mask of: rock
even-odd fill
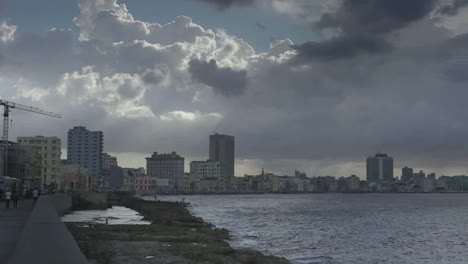
[[[197,217],[193,216],[187,209],[187,204],[183,203],[145,201],[127,196],[119,200],[117,204],[125,206],[137,211],[144,216],[145,220],[151,221],[152,225],[111,225],[97,224],[90,228],[85,227],[81,224],[68,223],[67,225],[81,249],[91,263],[107,264],[111,263],[122,264],[145,263],[218,263],[247,264],[255,263],[264,264],[277,264],[290,263],[284,258],[264,255],[258,251],[242,249],[238,250],[231,248],[227,241],[230,237],[229,231],[225,229],[219,229]],[[154,256],[147,259],[146,256]]]

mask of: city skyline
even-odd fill
[[[280,174],[290,173],[297,169],[311,175],[365,175],[365,161],[361,158],[382,151],[395,157],[395,168],[409,166],[448,175],[467,174],[468,146],[464,136],[468,133],[466,97],[466,62],[462,59],[468,52],[468,11],[465,5],[451,5],[451,1],[432,1],[414,0],[376,1],[368,8],[349,0],[336,1],[318,0],[311,4],[305,0],[202,1],[198,0],[154,1],[103,0],[53,1],[7,0],[0,8],[0,95],[2,99],[46,109],[64,115],[59,121],[12,111],[11,138],[27,135],[53,135],[65,140],[67,129],[79,124],[106,133],[106,150],[129,167],[144,167],[144,157],[154,151],[167,152],[176,151],[186,157],[186,171],[190,161],[205,159],[207,134],[224,133],[236,136],[236,175],[253,174],[263,167]]]
[[[428,167],[420,167],[414,166],[405,161],[396,162],[401,165],[393,166],[393,157],[388,157],[392,160],[393,174],[390,178],[403,176],[402,170],[408,167],[415,172],[422,171],[429,173],[435,173],[437,177],[444,176],[451,176],[466,175],[463,173],[437,173],[439,170]],[[142,159],[133,155],[135,159],[130,161],[126,160],[117,152],[115,158],[111,152],[105,152],[105,146],[103,146],[103,154],[115,159],[119,160],[119,166],[123,168],[130,168],[134,169],[143,168],[146,170],[147,165],[146,160],[148,157],[156,152],[146,153],[142,153],[143,158]],[[329,174],[331,173],[314,174],[307,170],[302,170],[310,177],[326,176],[341,177],[347,177],[351,175],[355,175],[365,181],[368,175],[366,162],[367,164],[369,160],[374,157],[374,154],[367,156],[367,160],[363,162],[365,168],[361,168],[361,173],[353,173],[353,171],[348,171],[341,174]],[[232,138],[234,139],[234,136],[216,133],[209,135],[207,143],[208,145],[208,154],[195,158],[185,157],[184,168],[185,173],[190,172],[190,166],[191,162],[199,162],[207,160],[210,161],[210,150],[212,146],[211,143],[211,138],[216,136]],[[241,177],[245,175],[255,175],[266,168],[271,173],[279,175],[293,175],[291,171],[277,171],[261,166],[259,167],[255,167],[252,171],[248,171],[239,170],[244,173],[235,174],[234,176]],[[101,131],[90,131],[84,126],[81,124],[69,129],[69,131],[76,129],[81,129],[89,132],[102,133],[103,139],[105,134]],[[35,135],[37,136],[26,136],[18,137],[19,140],[26,138],[51,138],[49,137],[57,138],[60,142],[60,137],[52,136]],[[67,160],[68,152],[66,148],[61,148],[62,160]],[[377,152],[375,157],[381,156],[386,158],[388,155],[381,152]],[[165,151],[159,153],[170,153],[175,150]],[[234,168],[238,168],[236,164]],[[295,172],[298,168],[294,168]],[[213,157],[216,154],[212,153]],[[118,156],[122,158],[120,160]]]
[[[218,150],[215,151],[215,142],[220,141],[224,146],[224,140],[232,141],[232,152],[234,149],[234,136],[216,133],[209,136],[208,144],[209,146],[209,151],[207,156],[200,157],[199,159],[188,159],[184,156],[184,172],[187,173],[191,171],[190,167],[192,162],[216,161],[219,154],[217,154]],[[405,174],[402,171],[409,168],[412,171],[423,171],[437,175],[437,177],[444,176],[451,176],[466,175],[464,174],[454,174],[444,173],[438,174],[429,168],[421,168],[412,166],[402,161],[399,163],[407,164],[401,167],[394,166],[394,159],[386,154],[379,152],[374,155],[368,156],[365,163],[369,164],[369,159],[378,158],[391,159],[391,175],[383,176],[387,181],[395,177],[401,177]],[[369,174],[367,164],[363,174],[358,174],[350,172],[342,174],[308,174],[311,172],[303,171],[311,177],[325,176],[342,177],[347,177],[351,175],[355,175],[363,180],[367,180]],[[143,168],[147,169],[148,154],[149,156],[159,153],[157,152],[151,152],[153,153],[144,154],[144,165],[138,166],[131,166],[126,165],[135,163],[127,163],[124,158],[121,163],[120,161],[118,166],[125,168],[132,168],[134,169]],[[255,171],[238,174],[234,174],[234,176],[243,177],[243,175],[255,175],[259,172],[260,168],[259,166]],[[288,171],[281,172],[270,170],[268,167],[270,173],[281,175],[292,175],[292,173]],[[118,160],[118,157],[114,157],[107,152],[103,152],[103,154]],[[75,126],[74,129],[79,128],[86,130],[88,128],[81,126]],[[68,156],[67,149],[62,149],[62,153]],[[176,151],[167,151],[168,154],[178,152]],[[262,173],[266,167],[262,167],[261,169]],[[222,152],[227,151],[222,148]],[[39,138],[44,136],[35,136]],[[295,172],[298,172],[296,167]],[[166,152],[159,152],[165,154]],[[99,131],[97,132],[101,133],[103,132]],[[235,164],[233,168],[236,168]]]
[[[303,171],[311,177],[318,176],[343,176],[356,175],[362,179],[366,179],[366,156],[373,155],[372,153],[360,158],[360,161],[356,161],[357,166],[350,170],[345,167],[341,168],[342,173],[335,174],[325,171],[322,173],[316,173],[314,169],[308,169],[308,167],[296,167],[291,170],[277,170],[269,168],[265,166],[261,166],[261,163],[255,163],[259,166],[249,166],[247,170],[237,158],[235,161],[235,168],[240,172],[234,176],[252,175],[260,172],[264,168],[268,168],[268,171],[280,175],[291,175],[296,170]],[[444,175],[450,176],[453,175],[464,175],[468,174],[461,166],[459,170],[448,170],[442,167],[422,167],[408,161],[399,160],[398,157],[394,160],[395,164],[393,172],[395,176],[401,176],[401,170],[405,167],[413,168],[415,172],[421,170],[427,172],[436,173],[437,177]],[[127,168],[146,168],[146,163],[145,159],[154,152],[142,153],[128,153],[132,157],[128,159],[127,153],[124,153],[108,152],[104,146],[104,152],[112,156],[116,157],[119,162],[119,166]],[[186,159],[184,163],[185,171],[186,172],[190,171],[190,162],[195,161],[199,161],[209,159],[209,154],[193,157],[187,156],[182,153]],[[61,148],[61,158],[66,159],[68,152],[66,148]],[[51,137],[51,135],[47,136],[41,135],[29,136],[23,135],[19,137],[35,137],[40,136],[47,137]],[[172,149],[159,151],[162,153],[169,153],[176,150]],[[209,138],[206,143],[209,144]]]

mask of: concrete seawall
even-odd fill
[[[8,263],[11,264],[37,263],[39,264],[44,263],[50,264],[57,263],[68,263],[75,264],[88,263],[87,258],[83,255],[73,237],[60,219],[59,215],[68,211],[71,207],[71,198],[65,195],[55,195],[51,196],[43,196],[39,199],[23,229],[19,240]]]

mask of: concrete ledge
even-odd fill
[[[47,196],[47,197],[51,203],[55,208],[59,216],[62,216],[70,211],[72,207],[72,197],[64,194],[55,194],[57,195],[53,195]]]
[[[35,263],[40,264],[44,263],[51,264],[59,264],[66,263],[77,264],[88,263],[87,259],[80,250],[73,237],[60,219],[57,211],[65,210],[67,196],[57,195],[53,197],[41,196],[35,207],[31,213],[24,229],[13,253],[8,263],[13,264]]]

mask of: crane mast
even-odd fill
[[[0,100],[0,105],[4,107],[3,124],[3,135],[2,139],[4,144],[4,175],[6,176],[8,173],[7,167],[8,165],[8,140],[10,115],[11,109],[17,109],[30,112],[44,115],[59,118],[61,118],[62,115],[51,112],[45,111],[41,109],[16,103],[4,100]]]

